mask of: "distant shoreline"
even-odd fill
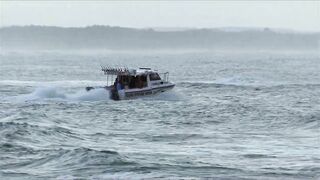
[[[150,50],[161,49],[189,49],[212,50],[223,50],[227,49],[232,50],[314,50],[319,50],[320,38],[320,32],[316,33],[305,33],[290,31],[279,31],[267,28],[259,29],[255,28],[251,29],[232,28],[226,29],[221,28],[209,29],[190,29],[175,31],[162,31],[151,29],[140,29],[119,27],[103,26],[97,26],[79,27],[73,27],[35,26],[13,26],[0,28],[0,48],[6,50],[14,49],[33,50],[65,50],[69,49],[76,50],[86,49],[93,50],[97,49],[120,50],[133,50],[146,49]]]

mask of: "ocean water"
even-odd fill
[[[107,52],[103,53],[43,52],[19,52],[1,53],[0,58],[0,179],[145,179],[152,178],[185,179],[211,178],[220,179],[320,179],[320,57],[318,53],[300,52],[187,52]],[[100,70],[100,64],[105,65],[136,67],[142,66],[170,72],[170,80],[177,84],[172,91],[157,96],[123,101],[112,101],[105,90],[84,91],[84,87],[104,85],[107,79]]]

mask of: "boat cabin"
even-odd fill
[[[128,90],[129,89],[138,89],[150,87],[164,84],[169,82],[168,81],[169,73],[167,72],[163,73],[159,73],[156,71],[149,68],[130,69],[130,70],[126,68],[116,68],[118,69],[110,68],[102,68],[102,70],[107,76],[107,84],[109,87],[109,77],[111,74],[111,82],[114,81],[112,82],[114,83],[110,85],[115,88],[117,87],[117,83],[120,83],[122,89]],[[163,76],[163,78],[160,77]]]

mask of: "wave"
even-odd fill
[[[0,134],[2,138],[0,138],[1,141],[3,137],[4,142],[8,140],[11,142],[12,141],[24,141],[29,143],[30,144],[37,144],[40,142],[39,146],[45,145],[47,141],[54,143],[54,139],[58,139],[60,138],[65,140],[66,141],[73,140],[77,141],[83,139],[80,135],[71,129],[66,127],[59,126],[37,125],[25,122],[19,122],[19,120],[15,120],[17,121],[9,122],[0,122]]]
[[[278,157],[273,155],[259,154],[246,154],[242,155],[244,158],[255,159],[259,159],[272,158],[276,158]]]
[[[38,176],[49,178],[54,178],[63,174],[69,174],[76,177],[79,173],[83,175],[88,172],[92,173],[94,172],[101,174],[107,170],[116,172],[120,169],[131,168],[137,165],[135,161],[130,161],[127,157],[123,156],[116,151],[104,149],[97,149],[85,147],[69,148],[61,148],[39,149],[32,147],[26,147],[12,143],[0,143],[1,148],[0,152],[4,153],[9,152],[20,154],[20,163],[14,163],[18,157],[8,157],[7,161],[13,163],[7,163],[5,167],[3,167],[0,172],[5,173],[24,173],[33,177]]]

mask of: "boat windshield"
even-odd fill
[[[161,79],[158,73],[153,73],[151,74],[150,75],[150,81],[152,81],[161,80]]]

